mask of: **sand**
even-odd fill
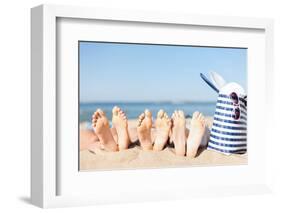
[[[197,158],[190,158],[178,156],[175,155],[173,147],[167,147],[163,150],[159,152],[151,151],[143,151],[140,146],[136,142],[127,150],[117,152],[113,152],[99,151],[95,153],[91,151],[87,150],[80,151],[80,170],[101,170],[124,169],[135,169],[158,168],[177,167],[200,166],[217,166],[236,165],[240,165],[247,164],[247,154],[242,155],[238,155],[234,154],[229,156],[213,151],[204,149],[199,150]],[[129,128],[135,128],[137,124],[137,120],[129,120]],[[210,127],[212,123],[212,118],[208,116],[207,121],[208,126]],[[187,119],[187,127],[189,127],[190,119]],[[136,136],[132,134],[131,138],[136,138]]]

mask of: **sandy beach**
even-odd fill
[[[101,170],[124,169],[137,169],[154,168],[177,167],[200,166],[217,166],[236,165],[240,165],[247,164],[247,154],[240,155],[238,154],[234,154],[229,156],[212,151],[203,149],[205,150],[200,149],[197,157],[192,159],[187,157],[176,156],[174,152],[174,148],[171,146],[166,147],[164,150],[158,152],[154,151],[143,151],[137,142],[133,142],[128,150],[117,152],[96,151],[84,150],[80,151],[80,171],[93,170]],[[128,120],[129,128],[136,128],[137,124],[137,120]],[[86,125],[82,123],[80,126],[80,136],[82,139],[84,132]],[[212,117],[206,117],[207,126],[210,127],[212,124]],[[130,135],[131,140],[134,141],[138,140],[137,139],[136,135]],[[190,117],[186,121],[187,125],[187,128],[189,128],[190,122]]]

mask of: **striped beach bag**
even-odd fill
[[[239,84],[232,82],[227,84],[221,76],[214,72],[211,72],[210,75],[212,82],[207,79],[202,73],[201,76],[206,83],[218,93],[218,95],[214,117],[213,123],[211,128],[210,137],[208,143],[207,149],[219,152],[227,155],[234,154],[243,154],[247,152],[247,97],[243,88]]]

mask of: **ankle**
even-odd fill
[[[197,150],[193,149],[187,149],[186,156],[191,158],[195,158],[197,153]]]
[[[148,141],[146,142],[142,142],[141,145],[142,149],[143,147],[143,150],[152,150],[153,149],[152,144],[152,143]]]
[[[108,141],[108,143],[104,143],[103,145],[106,151],[111,151],[115,152],[118,151],[118,146],[115,141]]]
[[[155,151],[159,151],[163,150],[165,142],[162,141],[164,140],[159,140],[159,138],[156,138],[153,146],[153,150]]]
[[[129,145],[130,145],[130,141],[128,137],[127,139],[126,139],[123,141],[118,143],[118,148],[120,152],[120,150],[124,150],[128,149]]]

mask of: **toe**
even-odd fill
[[[145,116],[144,117],[144,113],[142,113],[139,117],[138,122],[138,126],[140,126]]]
[[[162,109],[161,108],[158,112],[157,116],[158,118],[162,118],[164,114],[164,110]]]
[[[114,106],[112,110],[113,115],[117,116],[118,114],[118,107],[116,106]]]
[[[96,116],[92,116],[92,122],[97,120],[98,117],[95,115]]]
[[[145,116],[143,112],[139,117],[139,119],[143,119]]]
[[[180,109],[179,113],[178,113],[180,118],[185,118],[184,112],[181,110]]]
[[[96,112],[92,115],[92,119],[97,119],[97,112]]]
[[[103,111],[101,109],[97,109],[96,113],[97,111],[97,115],[99,118],[105,115]]]
[[[97,118],[94,117],[92,120],[92,123],[96,123],[97,122]]]
[[[145,111],[145,116],[149,117],[153,117],[152,116],[151,112],[147,109]]]
[[[119,113],[121,116],[125,116],[125,114],[121,109]]]
[[[95,127],[97,123],[97,119],[92,119],[92,127]]]
[[[203,125],[205,125],[205,118],[203,114],[201,114],[200,121],[202,124]]]
[[[139,117],[139,123],[143,121],[141,120],[143,120],[145,116],[143,112]]]
[[[97,113],[101,114],[105,114],[104,113],[99,107],[97,110]]]
[[[125,114],[122,114],[123,121],[124,120],[128,119],[127,118]]]
[[[204,127],[205,125],[205,121],[204,117],[201,117],[199,120],[201,126]]]
[[[101,118],[101,116],[99,112],[97,110],[95,113],[95,118],[97,119]]]
[[[178,118],[179,117],[179,113],[177,109],[175,112],[175,118]]]
[[[126,116],[125,112],[120,108],[118,106],[118,109],[117,109],[120,116],[124,119]]]
[[[204,118],[203,117],[202,113],[199,113],[198,118],[200,121]]]
[[[200,113],[197,111],[196,110],[193,114],[193,117],[191,118],[197,119]]]
[[[94,114],[95,118],[96,116],[97,118],[99,113],[97,109]]]
[[[169,119],[168,115],[165,111],[164,116],[164,118],[167,119]]]

